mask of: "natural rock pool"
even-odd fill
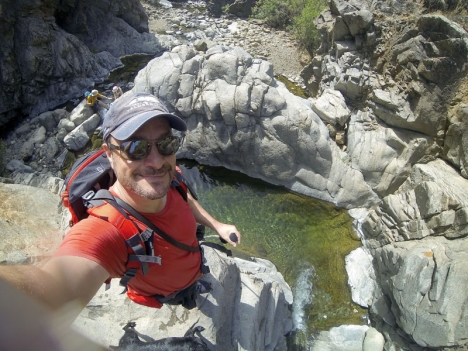
[[[178,164],[189,182],[198,194],[200,203],[216,218],[222,221],[236,225],[242,235],[242,244],[232,252],[239,257],[252,256],[267,259],[274,263],[293,290],[294,294],[293,316],[296,328],[303,338],[309,339],[315,332],[344,324],[364,324],[368,312],[352,302],[348,285],[344,259],[348,253],[361,245],[359,239],[352,229],[352,221],[346,211],[328,203],[293,193],[287,190],[224,168],[203,166],[188,160],[179,160]],[[207,228],[206,234],[208,237],[216,234]]]

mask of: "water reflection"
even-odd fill
[[[264,258],[274,263],[294,291],[294,321],[298,332],[306,334],[306,340],[315,332],[343,324],[362,324],[361,317],[368,312],[353,304],[348,286],[344,258],[352,250],[360,246],[360,242],[352,229],[352,221],[345,210],[339,209],[328,203],[289,192],[284,189],[224,168],[202,166],[187,160],[179,160],[179,164],[185,176],[198,194],[200,203],[219,220],[236,225],[243,235],[242,244],[233,252],[237,255],[246,255]],[[213,231],[207,230],[207,235],[214,235]]]

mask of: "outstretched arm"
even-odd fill
[[[222,223],[218,221],[209,214],[188,192],[188,203],[197,223],[204,225],[212,229],[217,232],[219,236],[229,243],[235,247],[236,245],[241,243],[241,235],[235,226],[233,225]],[[237,244],[230,239],[230,234],[233,233],[238,237]]]
[[[98,351],[110,350],[91,341],[73,329],[71,326],[73,316],[68,315],[69,309],[62,311],[52,311],[47,307],[31,298],[26,294],[13,287],[2,279],[0,279],[0,300],[1,350],[41,350],[54,351],[75,350]]]
[[[107,278],[109,277],[109,273],[100,265],[88,259],[74,256],[60,256],[53,257],[41,267],[29,265],[19,266],[0,266],[0,278],[6,281],[18,289],[24,292],[45,304],[53,309],[57,309],[70,302],[78,302],[81,309],[84,308]]]

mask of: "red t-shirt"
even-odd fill
[[[111,278],[121,277],[126,272],[127,252],[127,246],[124,238],[112,224],[96,217],[90,216],[72,227],[65,236],[64,240],[54,256],[77,256],[86,258],[96,262],[107,270]],[[156,294],[166,296],[176,291],[186,288],[201,276],[200,268],[201,258],[200,252],[189,252],[174,246],[155,234],[154,239],[154,247],[155,255],[161,257],[161,265],[149,263],[149,270],[145,277],[139,269],[136,276],[129,281],[128,286],[130,299],[134,292],[143,296],[150,296]],[[176,189],[171,188],[168,192],[165,208],[158,214],[142,214],[158,227],[178,241],[193,247],[197,247],[196,228],[197,224],[188,204]],[[146,227],[142,224],[137,221],[141,229]]]

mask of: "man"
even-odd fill
[[[99,93],[98,90],[95,89],[91,91],[91,92],[86,98],[86,104],[93,108],[95,112],[97,112],[96,108],[98,103],[99,105],[107,110],[108,106],[103,102],[99,99],[105,99],[110,100],[109,98]]]
[[[110,189],[112,194],[127,203],[172,237],[185,245],[196,247],[198,243],[195,235],[197,223],[207,226],[217,232],[222,239],[236,247],[229,234],[234,233],[239,244],[241,237],[235,226],[216,221],[189,193],[187,201],[170,185],[176,171],[176,154],[182,140],[172,135],[172,129],[184,132],[187,128],[183,120],[168,112],[167,108],[153,95],[144,93],[129,93],[116,100],[106,115],[103,124],[104,149],[118,181]],[[120,277],[125,273],[128,256],[125,240],[113,224],[91,215],[73,226],[52,258],[39,268],[34,266],[0,267],[0,276],[17,287],[31,294],[53,308],[58,308],[70,302],[79,302],[83,308],[108,278]],[[156,254],[162,257],[162,265],[150,264],[149,272],[144,276],[139,272],[128,284],[128,295],[132,300],[148,306],[161,307],[161,303],[153,295],[167,296],[191,286],[200,276],[200,252],[188,252],[174,246],[155,234],[153,245]]]
[[[123,95],[123,91],[120,87],[116,85],[117,86],[114,86],[112,90],[114,98],[114,100],[116,100]]]

